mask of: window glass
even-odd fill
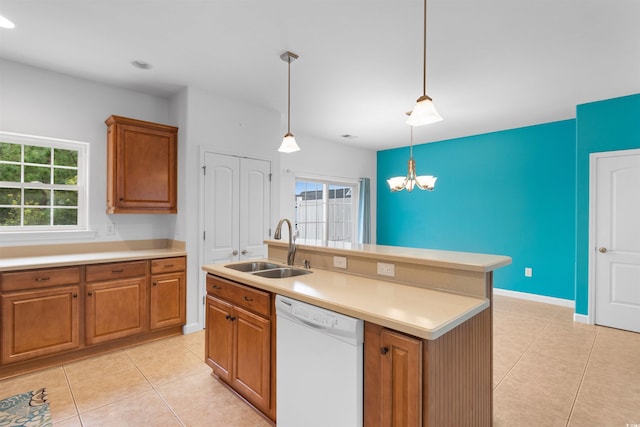
[[[77,142],[0,132],[0,232],[29,231],[86,230],[86,156],[88,144]]]
[[[299,238],[306,239],[334,241],[355,241],[356,236],[355,227],[355,220],[357,216],[357,204],[353,197],[356,192],[357,184],[336,182],[330,180],[324,181],[299,178],[296,182],[296,228]]]

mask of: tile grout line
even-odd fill
[[[582,376],[570,409],[569,417],[566,426],[568,427],[570,424],[573,416],[575,405],[581,392],[585,377],[588,369],[591,362],[591,358],[598,336],[600,333],[600,328],[596,326],[596,333],[593,340],[585,366],[583,370]]]
[[[498,388],[500,384],[504,381],[515,368],[519,363],[525,355],[534,344],[544,332],[551,323],[553,317],[547,321],[547,323],[536,336],[529,344],[516,361],[500,380],[493,388],[494,392]]]
[[[175,411],[171,406],[164,398],[157,388],[155,384],[148,378],[140,368],[140,366],[131,358],[129,354],[125,350],[125,353],[131,361],[135,367],[138,372],[142,375],[152,388],[157,396],[169,410],[178,422],[182,427],[187,427]],[[184,346],[187,350],[189,349],[185,346]]]
[[[67,370],[65,365],[64,362],[61,366],[65,379],[67,386],[72,397],[73,403],[76,411],[76,415],[80,424],[81,427],[85,425],[84,424],[80,415],[79,409],[77,404],[76,397],[73,391],[70,381],[68,377]]]

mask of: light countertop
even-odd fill
[[[28,269],[60,267],[63,266],[117,262],[144,259],[163,258],[186,255],[186,251],[182,249],[172,248],[155,248],[153,249],[144,249],[80,253],[62,254],[56,255],[52,254],[37,256],[26,256],[0,259],[0,272],[4,271]]]
[[[331,310],[368,321],[425,339],[436,339],[490,306],[489,299],[463,295],[389,282],[382,280],[311,268],[313,273],[294,277],[273,279],[261,277],[227,268],[222,264],[212,264],[201,267],[206,272],[277,294],[283,295]]]
[[[511,257],[498,255],[429,249],[354,243],[298,239],[295,244],[300,249],[307,249],[319,252],[324,252],[339,255],[357,255],[362,257],[379,259],[383,257],[386,261],[405,262],[431,266],[478,272],[489,272],[505,266],[511,264]],[[289,242],[282,240],[269,240],[265,242],[269,245],[287,247]]]

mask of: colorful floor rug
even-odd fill
[[[1,400],[0,401],[0,427],[51,427],[52,425],[47,393],[45,388],[23,393]]]

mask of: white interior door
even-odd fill
[[[606,326],[640,332],[640,150],[629,150],[612,153],[600,153],[591,157],[595,164],[595,187],[595,245],[592,249],[595,254],[595,323]]]
[[[203,264],[227,262],[239,260],[239,218],[240,206],[239,202],[240,180],[239,159],[236,157],[204,152],[204,183],[203,187],[204,211],[204,229],[202,234],[203,242]]]
[[[269,238],[270,232],[270,163],[266,161],[246,158],[240,158],[240,204],[239,213],[240,217],[239,238],[239,250],[241,259],[250,259],[267,258],[267,249],[264,240]]]

